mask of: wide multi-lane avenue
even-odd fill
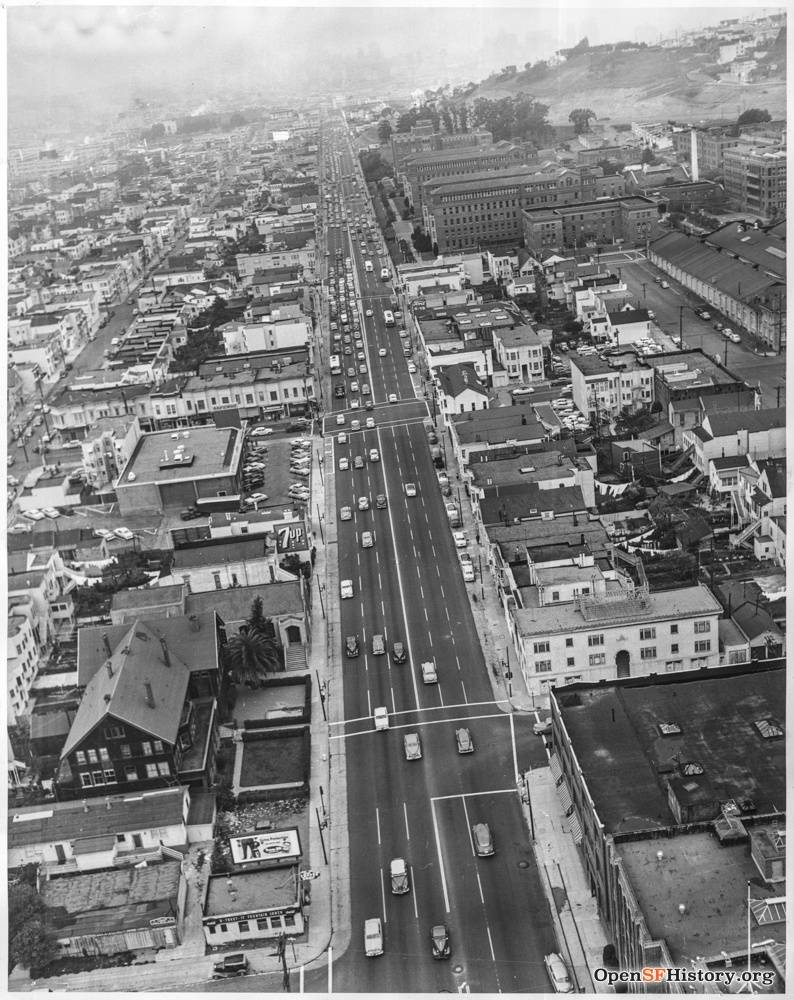
[[[353,595],[340,601],[340,649],[332,651],[343,669],[344,719],[331,727],[332,752],[345,751],[350,859],[351,945],[334,963],[334,992],[424,992],[459,989],[474,992],[539,992],[548,990],[542,956],[556,949],[550,917],[522,814],[516,784],[519,772],[542,761],[542,742],[532,734],[532,718],[508,713],[494,699],[428,443],[426,403],[414,388],[398,322],[388,328],[383,317],[394,288],[380,277],[382,251],[371,244],[362,252],[355,219],[370,212],[361,186],[353,186],[354,162],[346,138],[338,132],[335,152],[326,148],[326,192],[333,195],[327,209],[327,263],[336,273],[328,285],[336,290],[340,274],[346,281],[345,258],[352,257],[353,292],[346,286],[347,301],[359,310],[362,345],[342,358],[342,375],[333,379],[346,387],[325,417],[326,457],[334,461],[339,581],[351,581]],[[384,956],[364,957],[363,921],[379,916],[384,930]],[[448,961],[435,961],[431,955],[430,927],[443,922],[449,928],[452,950]],[[391,894],[389,862],[404,857],[409,869],[410,893]],[[486,822],[494,835],[495,854],[476,857],[471,830]],[[406,759],[404,735],[419,735],[422,759]],[[468,728],[476,750],[459,754],[454,731]],[[389,730],[376,731],[372,713],[380,706],[389,710]],[[423,684],[421,662],[434,662],[439,683]],[[325,973],[308,973],[305,989],[325,989]],[[395,641],[405,644],[406,661],[396,664],[391,652]],[[357,637],[359,656],[345,656],[346,636]],[[384,637],[386,654],[372,653],[374,636]],[[351,519],[341,520],[343,507],[351,508]],[[365,382],[370,386],[369,398],[360,392]]]

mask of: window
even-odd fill
[[[710,620],[702,620],[694,622],[694,630],[695,634],[704,634],[710,632]]]
[[[710,640],[696,640],[694,645],[694,649],[695,653],[709,652],[711,648]]]
[[[575,666],[575,658],[573,657],[568,657],[566,663],[566,667],[571,667]]]
[[[550,672],[552,668],[551,660],[541,660],[535,662],[535,673]]]
[[[573,637],[566,637],[565,644],[567,649],[568,648],[572,648],[574,643],[573,641]]]
[[[215,924],[209,925],[208,928],[210,934],[215,934],[217,929]]]
[[[137,769],[135,766],[127,765],[125,768],[125,781],[138,781],[138,776]]]
[[[552,602],[558,602],[560,599],[560,592],[558,591],[552,591]]]
[[[652,627],[650,628],[644,628],[640,630],[640,641],[644,641],[653,640],[656,638],[656,629]]]
[[[152,756],[152,747],[150,741],[145,741],[141,743],[141,754],[145,756]]]
[[[86,772],[80,772],[80,778],[82,787],[92,787],[92,782],[90,773]]]
[[[238,927],[239,933],[248,933],[250,929],[248,920],[242,920],[238,922]]]
[[[214,584],[216,590],[221,590],[221,581],[219,572],[213,572],[213,576]]]
[[[267,918],[259,918],[257,921],[257,929],[260,930],[265,930],[265,931],[269,929],[269,924]]]
[[[679,651],[679,647],[678,643],[674,643],[676,644],[671,644],[671,645],[670,649],[671,653],[678,653]]]
[[[550,645],[548,641],[541,641],[539,642],[535,642],[533,648],[536,655],[538,654],[547,653],[550,651]]]
[[[120,753],[123,758],[127,758],[131,757],[131,748],[129,744],[120,744]]]
[[[158,778],[158,766],[155,762],[151,764],[146,764],[146,778]]]
[[[678,624],[671,624],[670,629],[671,636],[672,635],[677,635],[678,633]]]
[[[640,660],[650,660],[655,659],[657,655],[657,651],[655,645],[650,647],[642,647],[640,650]]]
[[[158,762],[156,766],[158,771],[158,775],[165,777],[170,776],[170,767],[169,762],[165,761],[163,762]]]
[[[75,755],[76,759],[76,763],[79,765],[84,765],[86,762],[86,757],[85,752],[81,751],[77,751]]]
[[[604,665],[606,661],[606,653],[597,653],[595,654],[589,654],[589,665],[592,666]]]
[[[153,743],[154,753],[164,753],[163,747],[163,743],[159,740],[155,740]]]
[[[125,735],[125,731],[123,726],[114,725],[106,727],[104,733],[106,739],[114,739],[123,738]]]
[[[104,771],[104,775],[105,783],[109,784],[113,784],[117,782],[115,769],[109,768]]]
[[[295,927],[295,916],[292,914],[285,914],[283,918],[285,928],[286,927]]]
[[[588,646],[592,647],[604,645],[604,638],[603,634],[597,634],[588,636]]]
[[[88,763],[98,763],[98,757],[97,753],[95,749],[90,749],[87,751]]]
[[[110,756],[108,751],[106,747],[100,747],[99,750],[100,761],[104,764],[110,763]]]
[[[220,925],[220,929],[222,933],[226,933],[228,931],[228,927],[227,924],[222,922]]]
[[[93,784],[100,786],[104,784],[104,775],[102,770],[92,771]]]
[[[271,925],[273,929],[277,929],[282,927],[282,920],[281,916],[275,916],[271,918]]]

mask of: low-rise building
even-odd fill
[[[437,396],[441,412],[446,415],[463,413],[487,408],[489,404],[488,392],[486,387],[479,377],[473,365],[458,364],[436,369]]]
[[[769,975],[765,988],[785,993],[785,917],[780,895],[785,865],[784,815],[781,804],[786,788],[784,723],[785,665],[780,660],[618,681],[563,685],[551,692],[552,727],[550,764],[569,830],[622,969],[638,970],[646,966],[684,967],[705,974],[716,969],[752,967]],[[625,779],[615,781],[616,765]]]
[[[540,381],[543,377],[543,343],[533,327],[526,323],[509,329],[495,329],[493,333],[494,352],[498,361],[507,372],[509,378],[516,378],[523,382]]]
[[[289,867],[265,868],[231,874],[210,876],[207,884],[202,907],[202,927],[208,947],[215,947],[283,936],[291,937],[302,934],[305,926],[302,908],[302,894],[297,865]]]
[[[683,445],[685,449],[692,448],[692,461],[702,474],[709,475],[709,463],[731,457],[748,456],[753,459],[782,458],[785,454],[786,422],[786,411],[783,407],[763,410],[721,411],[705,410],[701,425],[683,432]],[[738,480],[729,485],[735,486]]]

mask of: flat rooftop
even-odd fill
[[[649,839],[618,843],[617,849],[652,938],[666,940],[674,965],[686,967],[699,957],[706,958],[725,952],[746,952],[747,930],[745,915],[748,880],[752,880],[751,899],[786,896],[784,883],[762,888],[757,884],[758,872],[745,844],[721,844],[711,832],[696,832],[661,840]],[[785,937],[785,920],[753,928],[753,940]],[[683,903],[687,908],[682,916],[678,906]],[[661,862],[656,858],[659,850],[664,853]]]
[[[203,916],[208,917],[290,907],[297,904],[297,865],[239,873],[210,876]]]
[[[117,488],[136,485],[185,481],[235,474],[240,462],[243,435],[241,430],[235,428],[197,427],[181,432],[163,431],[144,434],[139,440],[133,453],[119,477]],[[183,445],[183,460],[174,461],[175,451]],[[128,479],[132,472],[134,480]]]
[[[755,724],[771,718],[785,726],[785,669],[779,661],[773,666],[751,665],[744,669],[730,668],[688,672],[659,679],[642,678],[630,683],[567,686],[555,690],[562,718],[597,813],[609,834],[622,834],[677,825],[667,799],[667,779],[671,765],[677,771],[675,760],[699,762],[717,800],[752,798],[759,814],[786,808],[785,740],[761,736]],[[672,722],[682,730],[678,735],[661,736],[659,725]],[[667,850],[672,841],[654,842],[654,852],[661,845]]]

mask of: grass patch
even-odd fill
[[[294,737],[280,736],[258,740],[249,740],[242,744],[242,762],[240,778],[241,789],[273,784],[306,781],[309,768],[309,744],[302,734]]]

